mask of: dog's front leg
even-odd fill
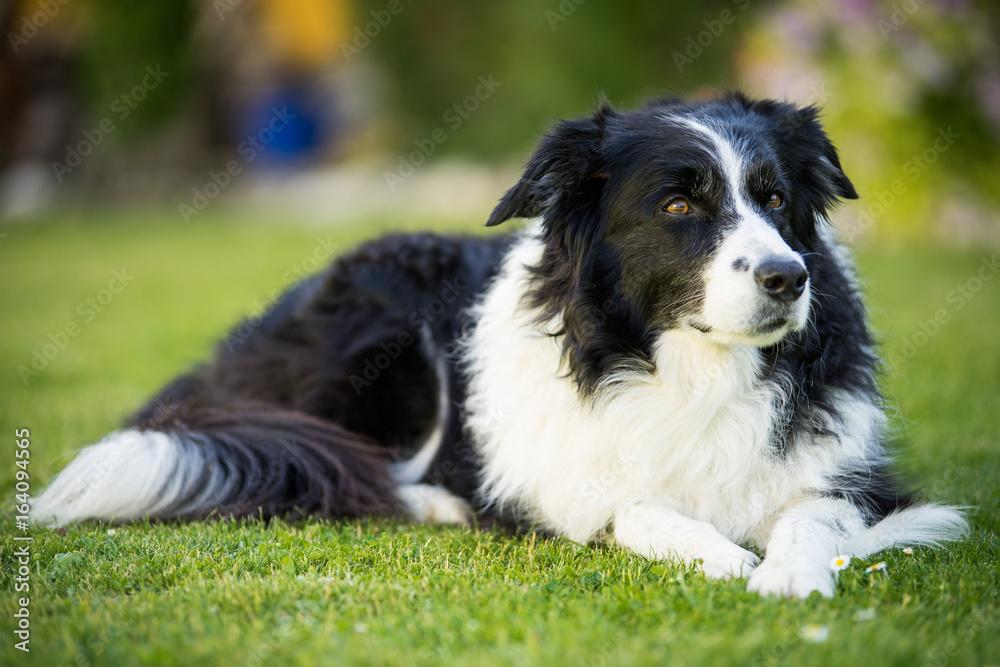
[[[781,513],[775,523],[767,540],[764,560],[749,578],[748,589],[766,595],[777,595],[796,598],[804,598],[814,591],[819,591],[823,596],[830,597],[835,591],[835,581],[830,561],[838,554],[838,544],[845,544],[853,537],[866,529],[865,522],[858,508],[846,500],[834,498],[817,498],[793,506]]]
[[[738,546],[719,533],[711,524],[691,519],[670,508],[667,504],[656,501],[638,501],[617,511],[614,517],[613,535],[616,543],[640,555],[657,560],[677,560],[698,566],[709,578],[746,577],[759,561],[756,555]]]

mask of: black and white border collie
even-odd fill
[[[967,524],[959,508],[917,503],[893,477],[886,449],[886,420],[875,378],[878,362],[850,262],[827,228],[827,211],[838,199],[858,197],[817,119],[817,110],[732,94],[705,102],[662,99],[630,113],[603,106],[591,117],[558,123],[540,142],[519,182],[502,198],[486,225],[531,217],[525,230],[502,238],[394,235],[363,245],[292,289],[245,335],[223,341],[211,362],[173,381],[121,430],[81,452],[34,503],[34,517],[53,526],[76,521],[227,517],[407,515],[419,521],[464,522],[496,513],[578,542],[609,540],[642,556],[694,564],[710,577],[747,577],[750,591],[799,597],[836,590],[830,560],[838,554],[867,555],[893,545],[932,545],[962,536]]]

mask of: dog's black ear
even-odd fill
[[[792,220],[793,229],[797,236],[808,244],[815,240],[817,221],[826,217],[828,210],[837,204],[840,199],[857,199],[858,195],[852,183],[842,169],[837,152],[818,119],[819,109],[815,106],[797,108],[791,105],[772,101],[756,103],[756,109],[774,117],[776,138],[780,155],[794,184]]]
[[[539,143],[517,184],[506,193],[494,210],[486,224],[491,227],[512,218],[540,216],[552,206],[581,191],[593,193],[593,185],[607,180],[608,174],[602,170],[602,150],[608,121],[618,114],[604,102],[592,117],[559,122]]]

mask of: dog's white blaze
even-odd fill
[[[757,243],[779,256],[797,256],[787,245],[774,228],[766,223],[747,201],[744,187],[746,170],[746,162],[739,152],[739,146],[735,146],[711,127],[693,119],[685,117],[676,117],[671,120],[687,125],[707,137],[715,149],[715,154],[720,163],[736,205],[736,209],[742,221],[751,225]]]
[[[769,225],[747,200],[744,186],[747,162],[740,153],[740,149],[708,125],[687,117],[670,117],[670,122],[683,124],[705,136],[710,143],[726,178],[739,220],[735,229],[726,236],[705,273],[705,296],[701,320],[712,328],[709,338],[719,343],[764,346],[777,342],[790,330],[798,330],[805,326],[808,317],[811,286],[808,281],[803,295],[795,302],[789,324],[765,335],[748,335],[747,331],[755,326],[760,306],[769,298],[759,290],[754,275],[754,269],[767,259],[793,260],[804,267],[803,258],[791,249],[773,226]],[[745,260],[750,267],[744,271],[736,271],[733,265],[739,259]]]

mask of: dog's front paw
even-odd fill
[[[735,578],[743,578],[748,576],[761,561],[756,555],[734,544],[729,544],[724,547],[713,550],[710,555],[704,555],[699,558],[698,567],[708,578],[716,579]]]
[[[824,564],[810,561],[778,561],[765,559],[761,565],[750,575],[747,588],[760,594],[803,599],[809,596],[813,591],[817,591],[825,597],[832,597],[835,591],[835,581],[831,569]]]

